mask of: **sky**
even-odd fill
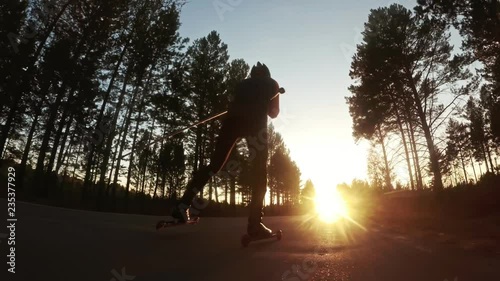
[[[371,9],[398,3],[410,9],[416,5],[416,1],[361,0],[357,1],[323,0],[306,1],[302,0],[200,0],[187,3],[182,10],[180,34],[193,40],[207,36],[213,29],[219,33],[223,42],[227,44],[231,60],[242,58],[251,66],[260,61],[269,67],[273,78],[288,91],[280,98],[281,114],[273,123],[277,131],[281,133],[293,159],[301,169],[303,181],[310,178],[317,188],[327,188],[343,182],[350,183],[354,178],[367,180],[367,151],[369,146],[366,142],[356,143],[352,136],[352,123],[344,97],[351,95],[347,88],[353,83],[349,76],[351,60],[356,50],[356,45],[362,41],[361,33]]]

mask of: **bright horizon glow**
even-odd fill
[[[342,218],[348,218],[349,216],[348,208],[346,203],[342,197],[336,189],[323,189],[318,190],[314,201],[317,214],[318,214],[319,219],[327,223],[333,223],[337,221]]]

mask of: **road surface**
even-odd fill
[[[366,231],[351,224],[330,226],[302,217],[272,217],[265,220],[269,227],[283,229],[283,241],[275,240],[256,242],[243,249],[239,240],[246,227],[246,218],[203,218],[198,225],[184,226],[155,231],[154,226],[159,217],[100,213],[49,207],[17,202],[17,219],[15,231],[15,274],[9,273],[4,265],[0,280],[89,281],[157,281],[200,280],[204,281],[221,280],[352,280],[369,281],[373,280],[436,281],[450,280],[464,281],[468,280],[489,281],[500,280],[500,258],[496,255],[485,256],[466,252],[443,245],[432,244],[392,234],[377,226],[367,227]],[[5,266],[8,254],[6,234],[8,230],[4,227],[0,232],[0,242],[1,257]],[[7,206],[5,199],[0,199],[2,206]]]

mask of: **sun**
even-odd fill
[[[349,215],[347,205],[345,201],[339,193],[334,189],[326,191],[318,190],[315,199],[315,208],[318,215],[321,220],[328,223],[333,223],[337,221],[341,218],[348,218]]]

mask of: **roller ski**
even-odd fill
[[[158,221],[156,225],[156,230],[158,230],[162,228],[172,227],[184,225],[193,225],[198,223],[200,219],[199,217],[191,217],[189,214],[189,209],[185,211],[176,208],[172,214],[171,216],[167,217],[167,219]]]
[[[248,229],[248,233],[242,236],[241,241],[243,247],[247,247],[250,243],[250,242],[268,239],[272,239],[276,238],[278,241],[281,240],[282,236],[282,230],[273,231],[267,228],[264,224],[261,223],[257,226],[253,227],[249,225]]]

